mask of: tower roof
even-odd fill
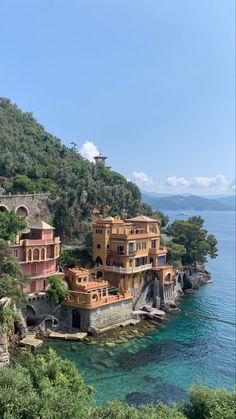
[[[100,155],[94,156],[94,159],[107,159],[107,156],[105,156],[100,153],[98,154]]]
[[[41,221],[37,223],[30,227],[31,229],[46,230],[54,230],[55,228],[48,224],[44,221]]]

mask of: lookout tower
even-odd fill
[[[111,168],[111,166],[106,166],[106,161],[107,157],[103,155],[100,152],[99,155],[98,155],[94,157],[95,162],[96,166],[98,164],[102,164],[106,169],[110,170]]]
[[[107,157],[103,155],[100,153],[98,153],[100,154],[94,157],[96,164],[99,163],[103,163],[101,164],[105,165],[105,160],[106,162]]]

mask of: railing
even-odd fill
[[[144,264],[146,265],[141,265],[137,267],[133,268],[127,268],[111,266],[105,266],[104,269],[109,272],[122,273],[126,274],[124,273],[130,274],[144,271],[148,270],[152,268],[152,264]],[[99,266],[102,268],[103,270],[103,266]]]
[[[58,244],[60,243],[60,239],[61,238],[57,237],[54,239],[26,239],[22,241],[24,246],[34,246],[49,245],[53,245]]]

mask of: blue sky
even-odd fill
[[[0,95],[8,97],[25,111],[32,111],[37,120],[49,131],[61,138],[68,146],[73,140],[88,158],[97,149],[109,156],[109,164],[128,178],[136,181],[142,189],[169,193],[188,192],[199,194],[232,193],[235,174],[234,149],[235,136],[234,57],[234,0],[25,0],[0,0],[0,38],[1,54],[0,77]]]

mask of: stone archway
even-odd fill
[[[4,211],[9,212],[9,210],[7,206],[3,204],[0,204],[0,212],[6,212]]]
[[[26,321],[27,327],[30,326],[31,326],[31,327],[35,325],[37,321],[37,318],[36,313],[33,307],[29,305],[27,305],[25,310],[26,314]]]
[[[74,309],[72,312],[72,327],[78,329],[82,328],[81,327],[81,315],[79,310],[78,309]]]
[[[29,215],[29,211],[27,207],[23,205],[19,205],[15,210],[16,215],[21,216],[19,217],[25,218]]]

